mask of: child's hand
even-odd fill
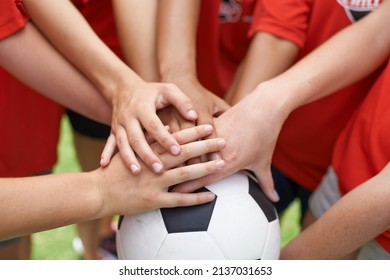
[[[141,171],[141,165],[137,159],[136,155],[151,169],[156,173],[163,171],[163,164],[156,154],[151,149],[145,137],[146,132],[154,139],[167,151],[174,155],[180,154],[181,150],[179,143],[174,138],[167,130],[157,115],[156,111],[168,106],[173,105],[180,113],[184,118],[193,121],[198,117],[189,98],[183,93],[173,84],[151,83],[141,82],[133,83],[127,87],[123,86],[118,90],[113,102],[112,132],[102,153],[101,160],[101,166],[107,166],[117,146],[120,154],[127,167],[136,175]]]
[[[224,164],[222,160],[211,161],[190,165],[182,165],[188,160],[195,157],[212,152],[217,152],[224,148],[225,144],[225,140],[219,138],[197,141],[196,140],[211,134],[213,130],[209,124],[196,127],[184,130],[174,134],[174,138],[181,144],[182,153],[178,156],[174,156],[166,152],[160,144],[156,143],[151,145],[152,151],[160,156],[166,170],[160,174],[156,174],[146,167],[140,175],[135,175],[128,171],[123,162],[118,155],[114,157],[110,165],[93,172],[97,176],[91,176],[97,183],[100,187],[100,192],[104,203],[102,211],[112,214],[131,214],[135,213],[163,207],[172,207],[193,205],[207,202],[215,198],[211,193],[204,192],[198,193],[177,193],[168,191],[171,186],[190,180],[193,180],[213,173],[223,168]]]

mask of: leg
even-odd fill
[[[74,141],[80,165],[83,171],[89,171],[94,169],[98,167],[100,159],[100,154],[103,149],[106,140],[94,138],[87,136],[80,134],[82,133],[74,132]],[[101,220],[95,220],[77,224],[79,235],[82,241],[84,249],[84,259],[98,259],[98,250],[100,239],[100,228]]]
[[[71,111],[68,111],[68,116],[74,131],[74,142],[76,151],[81,168],[84,171],[90,171],[97,168],[99,165],[100,159],[100,155],[110,131],[109,127],[93,121]],[[98,247],[100,239],[99,235],[100,225],[100,220],[96,220],[94,221],[90,221],[78,224],[77,226],[80,238],[82,242],[85,259],[98,259]]]

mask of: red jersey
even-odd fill
[[[308,189],[315,190],[331,162],[331,156],[336,138],[347,122],[357,106],[363,99],[377,76],[374,74],[369,77],[332,95],[302,107],[294,111],[285,122],[276,145],[273,158],[273,164],[287,176]],[[250,35],[260,31],[270,33],[274,35],[291,41],[300,47],[299,59],[305,56],[328,39],[337,32],[350,24],[378,6],[380,1],[316,0],[278,0],[264,0],[257,6],[254,16],[254,21],[250,31]]]
[[[20,9],[15,4],[13,0],[1,0],[0,23],[0,40],[1,40],[13,34],[19,30],[23,28],[28,21],[28,17],[24,14],[22,14]]]
[[[338,177],[340,192],[344,194],[371,178],[381,171],[390,160],[390,144],[389,140],[390,120],[390,113],[389,109],[390,99],[390,59],[386,68],[379,77],[374,85],[361,105],[339,137],[336,143],[332,163],[335,171]],[[390,230],[377,237],[377,241],[390,253]]]
[[[199,80],[204,86],[212,92],[222,97],[228,89],[238,66],[244,58],[250,43],[250,39],[247,35],[249,29],[252,22],[252,17],[255,7],[261,1],[255,0],[245,0],[239,1],[233,0],[229,1],[213,0],[202,0],[201,8],[198,26],[197,43],[197,72]]]
[[[115,20],[112,7],[112,1],[108,0],[71,0],[85,18],[91,27],[94,31],[100,38],[117,56],[122,57],[119,40],[116,31]]]
[[[57,146],[59,134],[60,119],[63,111],[61,107],[53,102],[35,92],[17,80],[0,67],[0,129],[1,133],[0,164],[0,177],[7,177],[26,176],[47,170],[53,167],[57,160]],[[23,28],[28,21],[28,18],[21,4],[16,3],[12,0],[1,0],[0,19],[0,38],[4,39]]]

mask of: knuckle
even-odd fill
[[[185,139],[183,134],[179,132],[177,133],[176,133],[173,135],[176,140],[179,144],[183,144],[185,143]]]
[[[188,204],[185,199],[184,199],[182,195],[176,200],[176,203],[177,207],[187,206]]]
[[[185,168],[181,168],[179,171],[179,177],[184,181],[188,180],[190,178],[190,174],[189,173]]]
[[[185,145],[181,147],[181,155],[185,158],[189,158],[191,155],[191,151],[189,147]]]
[[[140,138],[135,135],[133,135],[129,137],[129,140],[128,140],[132,147],[133,146],[137,146],[140,142]]]
[[[171,83],[166,83],[165,86],[166,89],[170,91],[174,91],[179,89],[178,88],[175,84]]]
[[[157,122],[154,120],[149,120],[146,125],[147,130],[150,132],[155,132],[157,131],[159,126]]]
[[[156,204],[156,201],[158,201],[158,194],[155,192],[147,192],[143,197],[142,201],[145,206],[149,208]]]
[[[206,171],[205,173],[209,174],[213,172],[217,169],[215,164],[211,162],[207,162],[205,166],[205,171]]]
[[[215,141],[207,140],[205,140],[205,143],[206,149],[209,153],[209,151],[213,151],[214,150],[216,145],[215,146]]]
[[[118,136],[117,139],[117,143],[118,147],[123,147],[126,143],[126,141],[124,137],[122,136]]]

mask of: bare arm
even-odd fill
[[[154,151],[159,154],[168,170],[161,174],[155,174],[147,168],[139,177],[130,173],[119,157],[115,156],[109,166],[90,172],[57,174],[24,178],[0,178],[0,211],[3,217],[0,221],[0,240],[74,223],[99,218],[116,214],[132,214],[163,207],[171,207],[200,204],[214,199],[214,195],[209,193],[184,194],[168,192],[169,187],[178,183],[210,174],[223,167],[224,162],[220,160],[185,166],[180,165],[191,158],[222,149],[225,143],[223,139],[213,139],[201,141],[194,141],[212,133],[212,126],[206,125],[179,132],[175,136],[182,145],[183,151],[179,156],[173,156],[165,152],[159,144],[153,144]]]
[[[181,190],[193,189],[239,170],[247,168],[253,170],[257,175],[264,191],[273,201],[277,201],[278,197],[275,192],[270,168],[273,152],[279,133],[284,122],[292,111],[305,104],[330,94],[354,82],[371,73],[390,56],[390,32],[385,28],[377,28],[383,26],[390,26],[390,1],[384,1],[378,9],[355,24],[344,29],[299,62],[280,75],[259,85],[249,94],[215,121],[216,128],[219,136],[229,139],[226,146],[221,152],[226,164],[224,170],[206,178],[181,186]],[[366,50],[370,50],[370,55],[366,55]],[[246,145],[242,145],[245,140]]]
[[[326,96],[357,81],[371,73],[389,57],[390,53],[390,35],[388,31],[384,26],[389,26],[390,20],[388,16],[390,9],[390,5],[389,1],[384,1],[378,9],[356,23],[346,28],[338,33],[322,45],[283,74],[270,81],[270,85],[275,88],[278,83],[286,83],[288,87],[283,87],[278,95],[285,96],[291,101],[289,110],[290,112],[298,107]],[[265,91],[269,83],[264,83]]]
[[[151,82],[155,82],[159,81],[159,74],[157,62],[157,22],[158,0],[146,0],[142,1],[134,0],[129,0],[125,1],[119,0],[113,0],[113,5],[116,23],[122,51],[124,55],[126,63],[139,75],[145,80]]]
[[[102,156],[102,165],[107,165],[116,143],[127,166],[135,173],[140,173],[141,167],[135,153],[145,162],[147,166],[157,172],[161,172],[163,168],[161,160],[153,153],[144,136],[143,128],[147,131],[172,154],[180,153],[180,148],[177,142],[166,130],[157,116],[155,111],[173,104],[183,116],[191,120],[197,118],[189,99],[173,85],[146,83],[110,50],[93,31],[85,20],[69,0],[52,1],[48,0],[35,1],[25,0],[24,3],[33,21],[59,50],[88,77],[112,104],[113,108],[113,113],[111,125],[113,136],[109,138],[109,148]]]
[[[390,224],[390,209],[389,205],[390,193],[390,164],[388,164],[379,174],[359,186],[344,196],[326,212],[323,216],[302,232],[282,250],[281,258],[286,259],[338,259],[356,250],[389,228]]]
[[[257,85],[280,74],[292,66],[295,61],[299,51],[299,47],[295,44],[289,41],[264,32],[258,32],[253,37],[249,48],[245,58],[239,70],[235,76],[233,84],[229,90],[229,94],[233,94],[229,102],[232,106],[238,102],[245,96],[254,90]]]
[[[109,124],[111,119],[111,106],[106,101],[98,90],[76,69],[60,54],[46,40],[33,24],[28,23],[25,28],[12,36],[0,41],[0,62],[1,66],[17,78],[35,90],[59,103],[95,120]]]
[[[174,83],[191,99],[198,114],[197,124],[202,124],[206,123],[213,124],[213,116],[226,110],[229,106],[221,99],[202,86],[197,77],[196,62],[196,37],[201,1],[161,0],[159,4],[158,25],[158,58],[160,74],[162,81]],[[178,124],[173,123],[169,123],[172,128],[176,130],[185,127],[191,126],[191,124],[183,122]],[[211,136],[215,137],[216,133]]]

